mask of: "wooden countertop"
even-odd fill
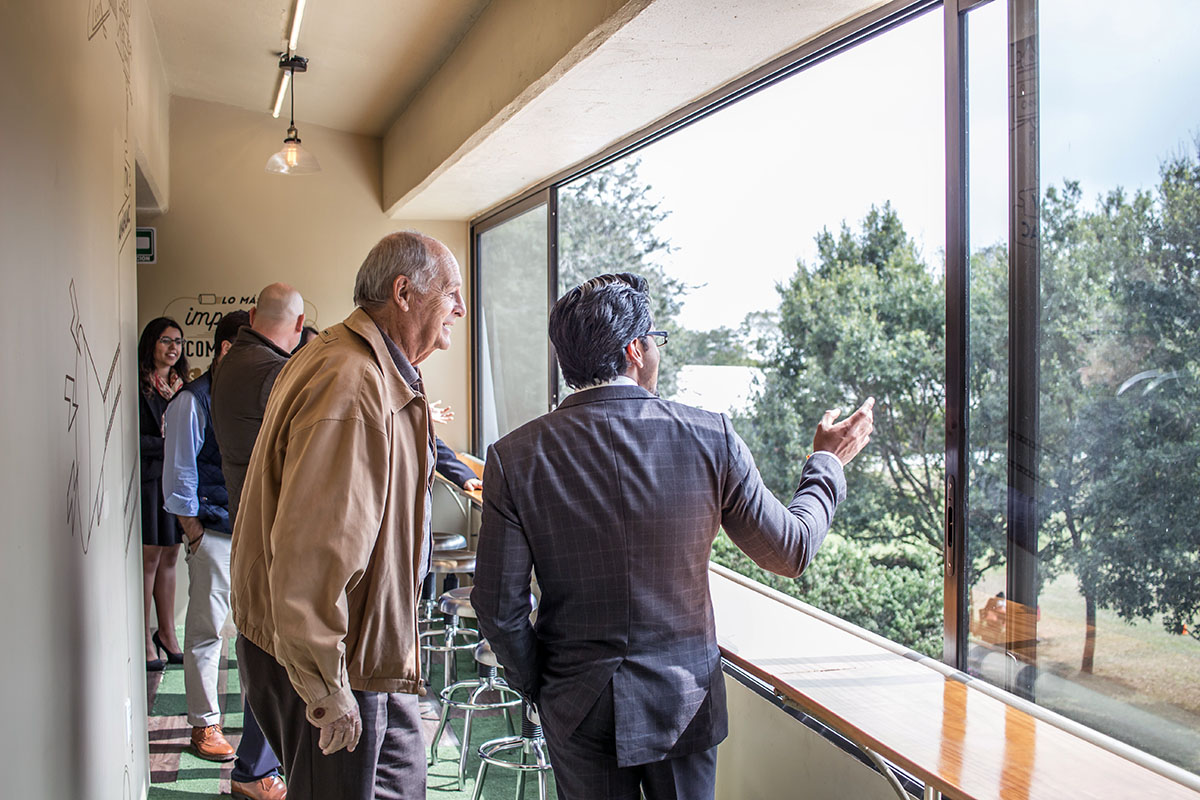
[[[780,600],[795,602],[769,590],[741,584],[734,574],[715,566],[709,574],[719,640],[725,658],[772,686],[801,709],[859,744],[864,744],[949,797],[988,800],[1145,797],[1160,800],[1198,800],[1200,793],[984,692],[973,678],[953,670],[948,674],[917,660],[920,656],[900,654]]]

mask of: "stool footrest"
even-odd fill
[[[542,772],[551,770],[552,766],[548,762],[538,763],[520,763],[497,757],[501,753],[518,750],[523,751],[525,747],[531,744],[541,745],[543,740],[533,740],[515,736],[491,740],[481,745],[478,750],[478,754],[481,760],[489,764],[504,768],[527,772]]]
[[[548,777],[553,771],[546,752],[546,744],[544,739],[512,736],[488,741],[479,747],[478,754],[481,761],[472,798],[472,800],[481,800],[485,780],[489,766],[517,771],[517,798],[523,798],[526,779],[530,775],[535,775],[538,783],[538,795],[540,800],[548,800]],[[501,758],[500,754],[516,750],[520,757],[520,761]],[[534,758],[534,763],[528,763],[531,754]]]
[[[472,680],[461,681],[444,688],[439,694],[442,702],[452,708],[463,710],[482,711],[507,708],[519,706],[522,702],[522,697],[518,692],[510,687],[501,679],[496,679],[493,683],[482,683]],[[493,691],[500,694],[501,698],[511,694],[511,699],[488,702],[479,702],[477,697],[487,691]],[[457,700],[452,697],[453,693],[465,689],[473,690],[468,700]]]

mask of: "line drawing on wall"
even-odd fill
[[[121,348],[118,342],[104,372],[99,370],[80,314],[74,279],[68,287],[72,311],[70,331],[75,350],[73,374],[65,374],[63,398],[67,405],[67,433],[73,434],[74,458],[69,475],[66,490],[67,524],[72,537],[78,536],[84,555],[89,551],[93,530],[108,516],[107,494],[104,490],[104,477],[108,461],[113,428],[121,404],[122,388],[117,377]]]
[[[91,40],[102,28],[110,13],[110,9],[104,0],[89,0],[88,7],[88,40]]]
[[[130,23],[131,19],[131,0],[88,0],[88,41],[92,40],[100,33],[106,39],[110,38],[108,20],[113,18],[116,29],[111,38],[122,66],[125,98],[124,107],[125,112],[122,151],[120,155],[121,199],[118,203],[116,232],[118,257],[123,250],[134,227],[134,163],[131,153],[130,121],[132,105],[132,84],[131,75],[132,47]]]
[[[126,521],[125,542],[125,550],[127,554],[132,540],[132,534],[139,515],[132,513],[136,508],[133,502],[137,495],[137,481],[140,471],[140,463],[135,463],[130,471],[130,475],[126,487],[122,510]]]
[[[131,130],[132,88],[131,71],[132,49],[130,22],[131,9],[130,0],[120,0],[113,8],[116,27],[114,43],[122,65],[124,79],[125,111],[123,150],[121,157],[123,175],[122,188],[123,199],[118,210],[117,223],[117,247],[118,259],[125,246],[134,227],[134,163],[131,146]]]

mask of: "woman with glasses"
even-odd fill
[[[176,579],[176,563],[181,536],[176,519],[163,509],[162,480],[164,448],[163,419],[168,403],[185,382],[188,372],[181,326],[169,317],[159,317],[146,324],[138,344],[140,455],[142,490],[142,528],[146,650],[147,671],[162,671],[167,663],[182,664],[183,656],[175,633],[174,606]],[[151,604],[157,609],[157,632],[151,633]],[[159,657],[160,652],[166,655],[166,662]]]

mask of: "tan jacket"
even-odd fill
[[[343,323],[330,327],[298,352],[281,372],[273,388],[247,474],[233,538],[231,565],[233,615],[238,631],[284,666],[313,723],[322,726],[347,713],[355,702],[350,690],[419,693],[421,681],[416,640],[416,606],[429,484],[429,411],[425,397],[414,392],[399,373],[377,326],[362,309],[356,309]]]

